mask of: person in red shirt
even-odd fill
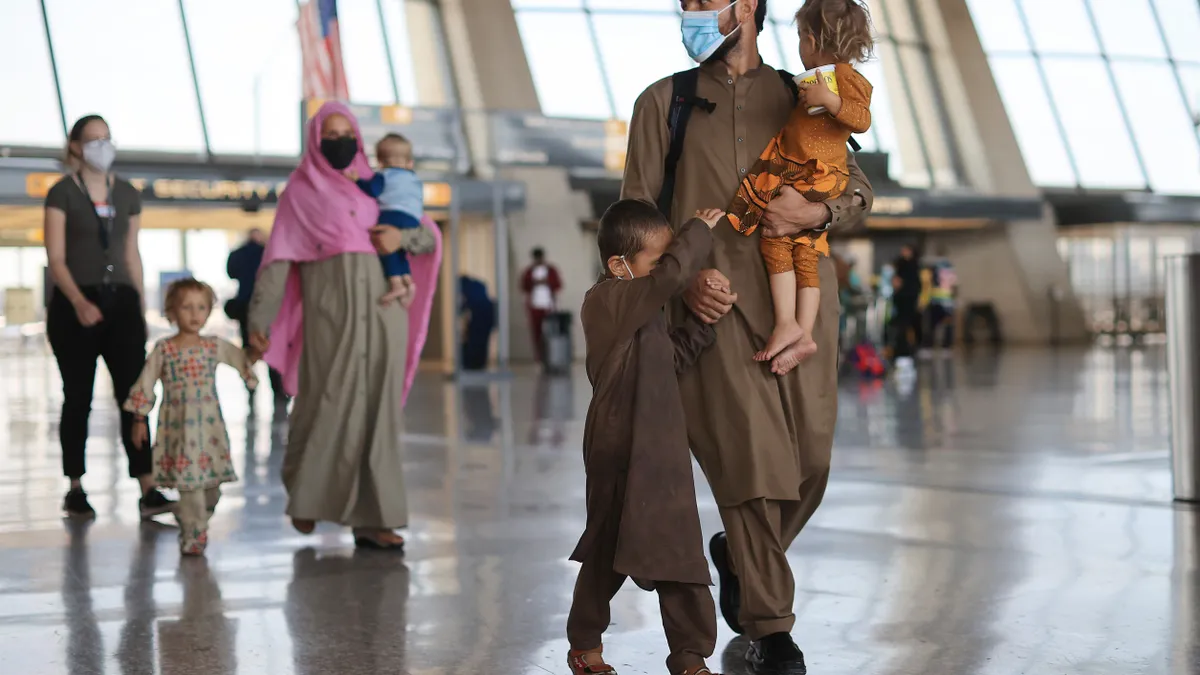
[[[532,252],[533,263],[522,274],[521,289],[525,297],[526,310],[529,318],[535,358],[540,362],[543,357],[543,322],[547,315],[557,309],[556,298],[562,285],[558,269],[545,261],[545,251],[541,248],[535,248]]]

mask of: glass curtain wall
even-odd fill
[[[0,69],[0,87],[16,105],[0,105],[0,144],[55,148],[63,143],[64,127],[86,113],[100,113],[110,121],[119,149],[206,155],[262,155],[293,156],[299,153],[301,82],[296,0],[86,0],[4,0],[0,5],[0,23],[6,30],[0,45],[0,60],[21,66]],[[355,103],[419,105],[405,6],[434,0],[339,0],[339,22],[350,94]]]
[[[1146,224],[1134,227],[1124,226],[1101,227],[1090,231],[1065,230],[1057,242],[1058,250],[1069,267],[1072,287],[1083,308],[1089,327],[1096,334],[1132,334],[1159,333],[1165,331],[1165,258],[1197,251],[1200,240],[1192,228]]]
[[[681,8],[678,0],[512,0],[543,114],[550,116],[629,120],[636,97],[651,83],[669,74],[695,66],[682,47],[679,26]],[[907,185],[950,187],[959,183],[952,143],[937,94],[937,82],[915,0],[869,0],[877,35],[876,58],[859,68],[874,86],[872,130],[858,138],[865,150],[890,152],[891,175]],[[797,74],[802,71],[794,14],[800,5],[800,0],[768,0],[768,21],[758,45],[765,62]]]
[[[1200,138],[1196,125],[1200,118],[1200,4],[1195,0],[967,0],[996,81],[1032,177],[1043,186],[1081,188],[1148,190],[1160,194],[1200,195]]]

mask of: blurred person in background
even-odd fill
[[[939,255],[931,262],[930,269],[932,275],[929,293],[929,303],[927,309],[929,331],[926,339],[928,347],[943,351],[951,348],[954,340],[955,312],[955,299],[958,283],[956,273],[952,264],[943,252],[939,251]]]
[[[529,318],[531,335],[533,342],[535,359],[540,363],[543,358],[543,323],[548,314],[555,311],[557,294],[562,289],[561,278],[556,267],[546,262],[545,251],[539,247],[532,250],[532,264],[523,272],[521,280],[521,290],[525,296],[526,310]]]
[[[495,304],[489,296],[486,285],[478,279],[464,275],[460,277],[460,316],[466,316],[465,328],[462,333],[461,354],[463,370],[483,370],[487,368],[491,335],[495,327]]]
[[[832,252],[832,256],[836,267],[838,283],[838,294],[841,313],[840,315],[839,330],[843,346],[853,344],[858,341],[861,328],[860,321],[860,315],[865,309],[862,281],[856,269],[856,259],[852,254]],[[850,322],[851,317],[855,320],[853,326]],[[851,326],[855,334],[849,334]]]
[[[85,453],[98,357],[103,358],[110,374],[118,407],[123,403],[145,364],[147,331],[144,315],[143,268],[138,243],[141,203],[137,189],[110,171],[116,155],[109,126],[99,114],[79,118],[69,133],[65,161],[66,175],[49,190],[45,201],[44,240],[54,288],[47,314],[47,335],[62,376],[64,399],[59,431],[64,475],[71,481],[62,507],[69,515],[91,517],[95,513],[80,482],[86,470]],[[175,504],[154,487],[150,452],[133,441],[134,414],[120,412],[121,435],[127,458],[129,476],[138,480],[140,488],[139,515],[144,519],[173,510]]]
[[[908,243],[901,247],[901,253],[894,263],[895,275],[893,279],[893,309],[891,334],[894,340],[894,355],[897,367],[901,372],[913,369],[913,359],[917,345],[921,344],[921,328],[922,318],[919,308],[922,287],[919,258],[914,247]]]
[[[234,298],[226,302],[225,311],[228,317],[238,323],[243,347],[250,345],[248,313],[250,301],[253,295],[258,271],[265,251],[266,237],[260,229],[249,230],[247,242],[230,253],[227,262],[227,273],[229,278],[238,282],[238,292]],[[269,371],[271,387],[276,404],[286,403],[288,399],[279,372],[272,367]],[[253,390],[249,392],[253,398]]]

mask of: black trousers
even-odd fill
[[[894,312],[891,324],[891,333],[893,341],[894,357],[910,357],[915,355],[917,347],[922,344],[922,318],[917,306],[919,301],[917,297],[896,296],[892,299]]]
[[[62,293],[54,292],[47,314],[47,334],[61,373],[64,397],[60,426],[63,472],[68,478],[77,479],[86,474],[85,453],[98,357],[103,358],[112,378],[115,399],[119,410],[140,374],[145,362],[147,331],[138,292],[130,286],[82,287],[83,294],[99,308],[104,317],[102,322],[92,327],[82,327],[69,300]],[[151,473],[152,461],[149,449],[136,447],[132,439],[134,415],[122,410],[120,414],[122,439],[128,459],[128,473],[132,478]]]
[[[483,370],[487,368],[491,335],[495,324],[494,314],[490,308],[474,310],[464,332],[462,347],[462,367],[466,370]]]
[[[277,402],[288,398],[283,386],[281,374],[273,368],[269,368],[269,378],[274,397]],[[249,346],[249,327],[248,318],[242,313],[235,311],[235,316],[230,317],[238,322],[243,348]]]
[[[936,303],[931,303],[927,311],[929,328],[924,332],[925,346],[931,348],[949,348],[953,345],[954,333],[954,315],[952,311],[943,306]]]

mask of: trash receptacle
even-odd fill
[[[572,316],[570,312],[559,311],[548,314],[543,321],[543,365],[546,371],[552,373],[565,373],[569,371],[573,361],[573,351],[571,335]]]
[[[1197,462],[1197,446],[1196,423],[1200,398],[1197,394],[1199,359],[1197,347],[1200,342],[1200,292],[1200,253],[1164,257],[1166,284],[1166,319],[1171,420],[1170,430],[1173,488],[1174,499],[1182,501],[1200,501],[1200,466]]]

